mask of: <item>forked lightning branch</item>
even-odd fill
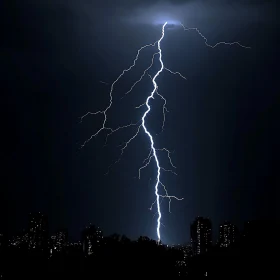
[[[112,166],[120,161],[123,154],[129,145],[140,133],[144,133],[150,146],[150,151],[146,159],[144,159],[143,164],[139,169],[139,180],[141,175],[141,171],[149,165],[153,160],[156,164],[157,171],[156,182],[154,186],[155,199],[150,208],[152,210],[153,206],[156,205],[157,223],[156,230],[158,241],[161,241],[161,221],[162,215],[161,206],[161,202],[164,198],[169,200],[169,213],[170,211],[170,204],[172,199],[179,200],[183,200],[183,199],[169,194],[165,185],[161,179],[162,172],[170,172],[177,175],[175,171],[176,168],[171,159],[171,153],[166,147],[157,147],[153,136],[147,128],[146,123],[147,117],[152,109],[149,101],[157,95],[164,101],[163,106],[163,119],[162,130],[164,129],[165,119],[165,113],[168,112],[166,99],[159,93],[158,86],[156,81],[160,74],[165,71],[175,75],[179,75],[183,79],[187,80],[181,73],[171,70],[164,65],[164,58],[161,47],[161,43],[165,36],[165,29],[168,22],[165,22],[162,27],[161,37],[154,43],[143,46],[138,50],[135,58],[131,66],[124,70],[111,85],[109,95],[109,104],[105,109],[95,112],[89,112],[81,117],[81,122],[86,116],[93,115],[103,115],[103,121],[99,129],[95,132],[83,143],[82,148],[90,141],[104,131],[106,134],[106,142],[110,136],[116,132],[130,127],[134,127],[134,132],[131,136],[120,149],[120,154],[117,160],[110,166],[109,171]],[[147,69],[146,68],[140,77],[125,94],[126,95],[130,93],[139,82],[141,82],[145,75],[149,75],[153,86],[152,92],[148,93],[144,100],[145,101],[134,109],[136,109],[145,106],[146,109],[141,118],[138,122],[126,124],[115,128],[107,126],[108,119],[107,114],[111,108],[114,100],[113,95],[114,88],[116,84],[124,75],[135,67],[140,55],[141,51],[152,47],[156,47],[156,51],[151,58],[151,63]],[[211,48],[215,48],[222,44],[227,45],[237,45],[243,48],[249,48],[237,42],[219,42],[214,45],[210,45],[206,37],[196,28],[186,28],[182,23],[183,31],[194,31],[203,39],[206,46]],[[163,167],[159,159],[158,155],[160,152],[165,153],[170,163],[170,169]],[[153,65],[156,57],[159,61],[160,67],[154,76],[151,76],[148,72]]]

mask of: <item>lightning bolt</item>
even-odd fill
[[[173,75],[177,75],[186,80],[186,77],[179,72],[173,71],[163,65],[161,43],[165,36],[165,28],[167,24],[166,21],[162,27],[162,31],[160,39],[154,43],[142,46],[138,51],[132,65],[123,71],[111,85],[109,96],[109,105],[102,111],[92,112],[88,112],[80,118],[81,122],[82,122],[84,118],[90,115],[103,115],[104,119],[101,128],[87,139],[81,146],[82,148],[95,137],[99,135],[102,131],[106,131],[106,135],[105,146],[107,143],[108,137],[117,132],[123,129],[134,127],[136,132],[122,145],[120,154],[118,159],[110,165],[107,174],[113,165],[119,162],[125,150],[132,141],[137,137],[141,130],[146,134],[150,144],[150,151],[147,158],[144,159],[143,166],[138,169],[138,175],[140,180],[141,170],[147,167],[154,158],[156,164],[157,170],[156,182],[154,187],[155,195],[155,199],[150,208],[150,211],[156,203],[157,208],[157,225],[156,229],[158,241],[159,243],[161,240],[161,235],[160,231],[162,214],[161,207],[162,200],[166,198],[169,199],[169,212],[171,212],[171,199],[182,200],[185,198],[180,198],[168,194],[167,187],[161,182],[161,171],[170,172],[177,175],[172,169],[163,168],[160,164],[158,156],[158,152],[166,152],[170,164],[172,168],[176,168],[171,159],[171,152],[166,148],[156,148],[153,136],[148,130],[146,126],[146,118],[151,110],[150,100],[155,98],[155,95],[159,96],[164,102],[163,107],[163,117],[162,132],[165,124],[165,113],[168,112],[166,105],[167,101],[158,91],[158,87],[156,80],[161,73],[165,70]],[[107,117],[107,113],[113,105],[113,93],[115,85],[124,75],[127,72],[131,70],[135,66],[141,52],[145,49],[151,47],[156,47],[157,51],[153,55],[151,63],[144,71],[140,77],[123,96],[123,98],[132,91],[137,84],[142,81],[143,77],[147,74],[150,78],[153,84],[153,90],[143,103],[135,107],[136,109],[145,106],[146,110],[138,122],[132,123],[114,128],[108,127],[107,124],[108,119]],[[214,48],[222,44],[227,45],[237,45],[243,48],[251,48],[240,44],[239,42],[234,42],[230,43],[226,42],[219,42],[214,45],[209,45],[206,37],[202,34],[198,28],[186,28],[182,23],[181,25],[185,31],[196,31],[204,41],[207,47]],[[155,56],[159,56],[160,68],[153,77],[148,72],[154,64]],[[160,186],[163,190],[165,194],[161,194],[159,190]],[[106,83],[104,82],[100,81],[102,83]]]
[[[214,49],[215,48],[220,45],[227,45],[231,46],[234,45],[238,45],[238,46],[246,49],[250,49],[252,47],[245,46],[243,45],[239,42],[238,41],[234,42],[226,42],[222,41],[217,43],[214,45],[212,45],[208,43],[208,39],[204,36],[198,28],[194,27],[188,28],[190,27],[186,27],[181,23],[182,28],[183,26],[184,31],[191,31],[191,30],[195,31],[202,37],[204,41],[206,46]]]
[[[147,109],[144,114],[142,118],[142,128],[143,126],[145,132],[148,136],[150,140],[151,147],[152,153],[156,163],[157,167],[157,178],[155,187],[155,191],[157,207],[158,212],[157,227],[157,233],[158,241],[162,240],[161,239],[160,231],[161,219],[162,213],[161,215],[160,202],[160,196],[158,188],[160,181],[161,169],[154,144],[154,141],[152,136],[148,130],[147,130],[145,122],[147,114],[150,112],[151,108],[149,104],[150,98],[154,98],[154,94],[156,91],[158,87],[157,82],[156,84],[156,79],[164,69],[164,65],[162,59],[161,41],[163,40],[165,34],[164,30],[167,23],[166,21],[162,28],[162,35],[157,44],[159,52],[159,59],[161,66],[160,70],[156,73],[152,80],[154,87],[153,91],[151,93],[148,97],[146,101],[146,105]]]

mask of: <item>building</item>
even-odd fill
[[[184,252],[184,259],[187,260],[185,259],[189,258],[193,256],[193,250],[191,245],[185,245],[183,250]]]
[[[82,242],[83,250],[84,254],[88,256],[93,254],[96,252],[103,242],[103,234],[100,228],[93,225],[91,225],[85,229],[82,233]]]
[[[61,230],[56,233],[55,244],[55,248],[58,252],[62,252],[65,248],[67,244],[68,238],[68,234],[67,230]]]
[[[181,253],[182,251],[183,259],[185,261],[189,258],[193,256],[193,250],[192,245],[188,244],[189,245],[183,245],[171,246],[174,248],[180,251]]]
[[[212,244],[212,225],[211,221],[207,218],[199,217],[197,217],[193,223],[192,223],[190,228],[191,230],[191,242],[193,250],[193,254],[196,255],[204,254],[205,253],[211,248]]]
[[[28,248],[32,250],[37,250],[42,251],[47,250],[48,246],[48,226],[47,217],[42,214],[43,213],[37,212],[39,213],[30,213],[29,217],[28,238]]]
[[[28,249],[29,241],[29,233],[25,231],[23,231],[19,233],[10,238],[8,243],[9,247],[20,249]]]
[[[223,223],[225,224],[220,225],[219,232],[219,246],[222,247],[228,247],[235,242],[236,242],[238,235],[238,231],[236,226],[228,222]]]
[[[67,246],[68,238],[68,234],[67,230],[59,230],[55,235],[51,236],[50,241],[50,254],[51,256],[56,253],[61,253],[65,252]]]

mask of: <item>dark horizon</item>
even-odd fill
[[[23,236],[27,233],[29,233],[30,227],[30,222],[33,217],[42,216],[46,223],[46,227],[48,238],[50,238],[63,231],[67,234],[67,242],[73,243],[81,241],[82,234],[87,228],[94,227],[100,229],[104,237],[110,237],[116,235],[123,236],[128,239],[132,241],[136,241],[142,237],[147,237],[151,239],[151,241],[159,241],[148,236],[140,235],[135,238],[132,238],[124,233],[121,233],[116,231],[109,233],[104,232],[102,228],[97,224],[93,222],[89,223],[82,228],[77,235],[73,238],[67,227],[60,226],[54,229],[52,225],[52,221],[50,221],[48,216],[42,212],[30,212],[26,217],[26,223],[24,228],[17,229],[16,231],[12,232],[7,229],[0,232],[0,234],[4,234],[5,239],[13,240],[15,238]],[[219,231],[221,226],[228,224],[236,228],[236,236],[243,236],[246,231],[246,227],[250,224],[254,224],[255,223],[267,227],[268,224],[277,222],[280,227],[280,219],[260,220],[252,220],[244,221],[243,227],[239,227],[233,223],[229,220],[225,220],[216,227],[214,226],[210,217],[195,216],[190,222],[189,225],[189,233],[191,233],[192,227],[197,220],[202,219],[210,222],[211,236],[211,241],[214,246],[218,245],[220,236],[219,235]],[[173,246],[187,246],[191,244],[191,234],[190,238],[180,243],[166,243],[162,241],[160,242],[164,245]]]
[[[0,231],[9,228],[10,233],[22,228],[27,222],[26,213],[41,211],[49,217],[52,232],[59,227],[68,228],[70,237],[76,240],[82,229],[90,223],[99,225],[107,235],[117,232],[134,239],[141,235],[156,239],[156,216],[149,209],[154,200],[155,163],[144,170],[139,181],[138,171],[149,152],[148,140],[141,134],[124,153],[121,161],[111,169],[109,175],[104,176],[110,164],[118,158],[121,144],[134,133],[132,129],[112,136],[104,148],[105,134],[101,134],[80,150],[82,143],[100,128],[103,119],[99,116],[89,116],[80,123],[80,117],[90,111],[102,110],[108,105],[110,84],[132,63],[138,49],[159,39],[162,21],[183,22],[186,27],[198,27],[212,45],[220,41],[239,41],[252,49],[244,49],[237,46],[220,46],[214,49],[206,47],[201,37],[195,32],[187,32],[180,28],[168,28],[162,46],[165,66],[186,76],[186,81],[167,72],[158,78],[159,91],[168,100],[165,129],[161,134],[162,116],[162,104],[160,99],[152,100],[153,111],[148,120],[149,128],[156,139],[157,148],[167,147],[171,151],[178,176],[165,173],[163,179],[171,196],[184,197],[183,201],[172,200],[171,213],[168,213],[168,200],[163,201],[162,239],[165,244],[181,243],[190,238],[189,225],[197,215],[211,218],[215,230],[226,219],[241,228],[247,220],[279,219],[278,199],[280,144],[280,124],[278,68],[280,40],[276,37],[279,23],[277,19],[278,1],[214,0],[210,3],[203,1],[118,1],[99,2],[94,0],[41,2],[30,0],[28,5],[22,1],[4,1],[0,6],[0,21],[3,28],[1,49],[2,137],[2,174],[0,202]],[[151,90],[150,77],[145,77],[126,98],[121,99],[150,63],[152,52],[148,50],[143,53],[134,72],[128,73],[119,83],[114,94],[116,102],[110,116],[110,125],[114,127],[136,121],[142,111],[134,111],[134,107],[140,104]],[[161,161],[168,170],[168,160],[162,155]],[[156,63],[152,73],[159,69]]]
[[[68,241],[67,232],[61,231],[54,236],[48,236],[46,218],[38,213],[30,217],[29,231],[20,237],[8,240],[0,233],[0,256],[2,265],[0,269],[0,276],[5,279],[13,279],[19,276],[30,279],[37,279],[40,272],[40,279],[48,279],[58,276],[66,278],[71,275],[80,279],[87,279],[89,275],[118,276],[130,276],[134,272],[139,277],[144,277],[148,274],[152,277],[175,277],[179,276],[187,278],[193,276],[223,276],[225,271],[235,278],[242,276],[271,276],[278,272],[275,264],[275,253],[279,248],[280,221],[275,223],[258,221],[247,223],[243,233],[239,234],[234,226],[228,223],[220,229],[219,242],[212,244],[209,220],[199,217],[192,225],[191,232],[192,240],[191,244],[184,246],[177,245],[169,246],[141,235],[137,240],[130,240],[126,237],[118,235],[104,236],[100,228],[94,226],[88,227],[82,232],[80,241],[73,243]]]

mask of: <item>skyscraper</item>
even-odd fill
[[[238,233],[236,226],[228,222],[223,223],[225,224],[220,225],[219,232],[219,246],[222,247],[227,247],[234,243],[236,241]]]
[[[52,236],[51,239],[52,246],[52,251],[55,252],[62,253],[66,247],[68,239],[68,234],[67,230],[61,230],[57,232],[56,235]]]
[[[47,217],[42,214],[39,212],[37,213],[30,213],[29,220],[28,237],[29,241],[28,244],[28,248],[34,250],[38,250],[42,251],[47,249],[48,247],[48,226]]]
[[[82,233],[82,237],[83,251],[86,255],[91,255],[101,246],[103,239],[103,235],[101,229],[92,225],[91,225],[85,229]]]
[[[210,220],[206,218],[201,217],[197,217],[193,223],[191,225],[191,241],[194,255],[197,255],[205,253],[211,248],[212,242],[212,224]]]

